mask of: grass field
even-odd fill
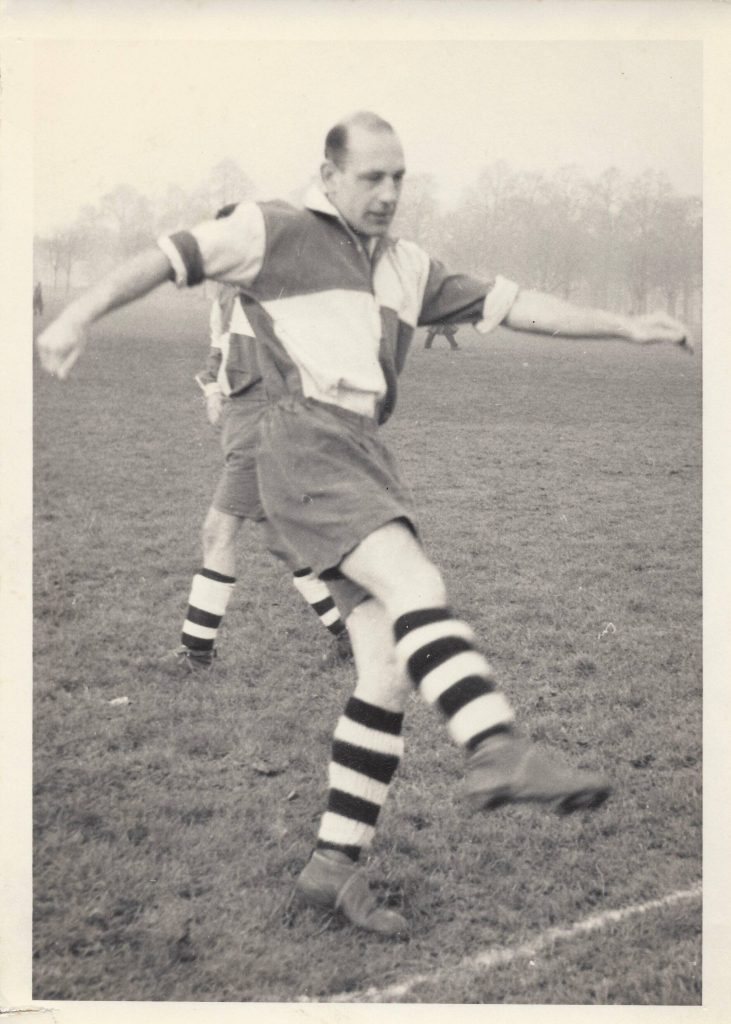
[[[460,332],[461,351],[413,349],[388,437],[415,492],[425,544],[444,572],[455,609],[475,626],[486,654],[530,731],[583,766],[607,770],[617,786],[613,799],[597,814],[566,819],[525,807],[470,818],[454,798],[463,765],[437,717],[414,699],[407,716],[405,756],[368,863],[386,898],[414,923],[411,941],[393,944],[288,903],[292,884],[311,847],[325,795],[325,772],[332,730],[353,682],[351,668],[322,668],[329,640],[252,530],[242,540],[239,581],[222,633],[219,662],[210,678],[173,682],[155,669],[155,657],[176,644],[192,572],[199,566],[199,530],[219,469],[218,449],[191,377],[204,360],[207,305],[166,291],[99,324],[95,341],[66,385],[39,375],[35,387],[34,880],[34,998],[42,1000],[378,1001],[428,1003],[698,1004],[701,999],[701,741],[701,363],[676,351],[512,336],[504,331],[482,340],[469,327]],[[599,920],[594,930],[571,930],[588,919]]]

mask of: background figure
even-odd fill
[[[43,301],[42,286],[40,281],[35,284],[33,295],[33,312],[34,316],[43,314],[44,305]]]
[[[220,429],[225,465],[202,529],[203,565],[193,578],[179,647],[161,658],[160,667],[172,674],[210,669],[216,654],[216,643],[224,615],[235,585],[237,571],[236,544],[242,525],[247,519],[265,525],[256,476],[256,450],[259,419],[267,406],[252,337],[247,334],[235,287],[221,285],[210,312],[210,348],[206,369],[195,377],[205,396],[207,417],[212,426]],[[270,535],[269,548],[293,568],[293,584],[333,637],[335,644],[332,652],[325,656],[324,662],[344,660],[352,655],[347,630],[326,584],[316,578],[309,568],[298,565],[294,556]],[[226,216],[233,208],[225,207],[218,216]],[[232,324],[236,311],[239,319]]]
[[[425,340],[424,349],[431,349],[435,336],[442,335],[446,337],[452,350],[458,350],[459,346],[456,340],[457,326],[452,324],[444,323],[433,325],[428,329]]]

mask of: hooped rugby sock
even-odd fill
[[[493,734],[510,730],[515,716],[505,695],[497,689],[488,661],[476,650],[474,633],[467,624],[455,618],[447,607],[417,610],[400,616],[394,624],[397,659],[405,668],[418,692],[431,705],[437,706],[445,717],[448,730],[453,740],[469,751]]]
[[[321,621],[322,625],[336,637],[341,635],[347,630],[326,584],[315,575],[310,567],[297,570],[293,573],[293,584]]]
[[[182,643],[192,651],[204,655],[213,651],[216,637],[235,584],[235,578],[215,572],[204,567],[194,576],[188,601],[188,606],[181,636]]]
[[[327,809],[322,819],[316,845],[319,850],[337,850],[356,862],[362,850],[372,842],[379,813],[387,797],[389,786],[403,754],[403,738],[401,734],[403,714],[387,710],[353,696],[349,700],[335,730],[330,764],[328,772],[329,786]]]

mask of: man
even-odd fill
[[[452,324],[444,323],[442,324],[432,325],[428,330],[425,340],[424,349],[431,349],[435,336],[442,335],[446,337],[452,350],[458,350],[459,346],[455,339],[457,328]]]
[[[269,523],[330,586],[349,628],[356,664],[358,683],[335,730],[329,774],[330,788],[313,855],[298,878],[297,889],[305,902],[337,910],[358,926],[387,935],[402,935],[409,927],[401,914],[377,904],[357,860],[372,841],[380,809],[403,752],[401,727],[410,685],[443,714],[450,736],[467,753],[465,793],[472,808],[487,808],[518,801],[545,803],[565,813],[602,804],[611,788],[603,776],[570,768],[530,743],[516,728],[512,708],[497,686],[469,626],[451,612],[440,572],[421,549],[410,497],[377,430],[395,408],[397,381],[416,325],[471,322],[486,332],[500,323],[512,329],[579,337],[617,337],[633,343],[686,344],[684,326],[663,314],[632,318],[571,305],[546,294],[523,290],[505,277],[487,281],[448,272],[414,244],[388,237],[405,173],[403,150],[394,129],[379,116],[361,111],[327,133],[321,190],[309,195],[304,211],[279,202],[240,204],[230,217],[169,236],[121,267],[73,303],[39,341],[44,367],[64,378],[87,342],[87,327],[103,313],[146,293],[173,275],[179,286],[191,285],[208,277],[237,284],[255,336],[269,403],[261,422],[258,470],[262,503]]]
[[[225,458],[224,467],[202,529],[203,565],[193,578],[179,647],[160,660],[160,667],[169,674],[198,673],[210,669],[216,654],[216,641],[227,606],[236,582],[236,542],[243,523],[247,520],[267,526],[260,500],[256,472],[256,451],[259,420],[266,407],[266,397],[256,357],[255,343],[238,303],[236,289],[222,284],[211,308],[210,321],[211,344],[206,369],[195,377],[205,396],[207,417],[212,426],[221,428],[221,441]],[[327,586],[306,567],[298,566],[296,558],[270,537],[270,546],[293,570],[293,584],[334,638],[333,655],[322,660],[324,664],[349,658],[351,654],[347,630]],[[224,207],[216,217],[228,216],[234,207]]]
[[[42,316],[44,308],[44,306],[41,282],[39,280],[34,287],[33,296],[33,311],[34,317],[37,315]]]

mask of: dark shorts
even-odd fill
[[[373,420],[312,400],[286,399],[269,407],[261,419],[258,460],[260,496],[266,517],[272,527],[313,571],[325,579],[343,616],[370,594],[340,574],[338,568],[343,558],[376,529],[394,520],[402,520],[416,533],[417,529],[411,493],[402,481],[392,455],[378,435],[378,426]]]
[[[218,511],[241,518],[261,522],[265,517],[259,494],[256,459],[260,421],[267,407],[265,396],[261,393],[251,396],[246,394],[226,399],[223,412],[221,432],[221,444],[225,458],[224,467],[214,494],[212,504]]]
[[[231,397],[224,404],[221,432],[221,444],[225,458],[224,467],[213,496],[212,505],[220,512],[260,524],[264,532],[264,540],[269,551],[292,571],[305,567],[305,563],[289,547],[266,520],[259,493],[259,485],[257,473],[257,456],[259,440],[259,426],[267,406],[267,400],[261,387],[253,391]]]

